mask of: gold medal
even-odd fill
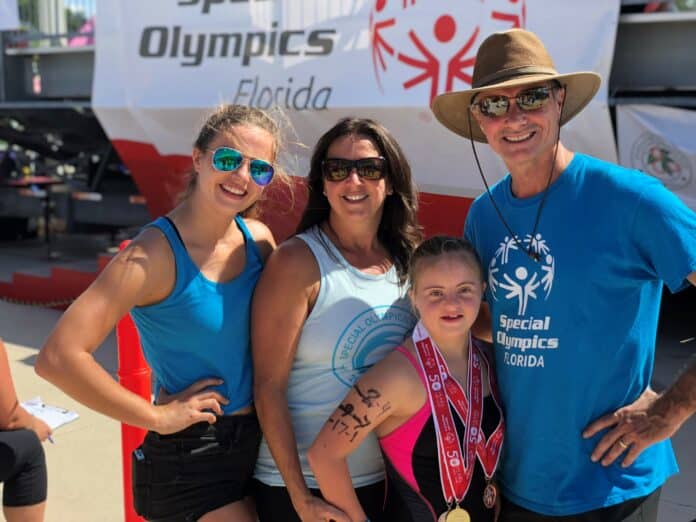
[[[446,515],[446,522],[471,522],[471,518],[467,511],[457,506]]]
[[[447,517],[448,513],[449,512],[444,512],[438,517],[438,521],[436,522],[446,522]]]
[[[483,493],[483,502],[486,508],[491,509],[495,506],[498,494],[497,490],[497,486],[490,481],[486,486]]]

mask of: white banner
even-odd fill
[[[0,0],[0,31],[12,30],[20,28],[17,0]]]
[[[433,117],[428,106],[436,93],[469,88],[475,55],[481,41],[492,32],[520,25],[537,33],[546,44],[560,73],[590,69],[602,75],[605,83],[593,102],[563,129],[563,141],[571,148],[616,162],[606,93],[620,4],[619,0],[555,0],[426,0],[200,0],[99,0],[97,12],[96,67],[92,105],[111,139],[152,144],[161,155],[188,155],[203,114],[222,101],[265,107],[277,103],[288,113],[300,140],[311,149],[317,138],[343,115],[369,116],[383,122],[395,135],[408,156],[421,191],[462,196],[475,196],[483,190],[468,142],[444,129]],[[485,145],[477,145],[489,182],[504,174],[503,165]],[[300,151],[296,174],[304,175],[308,165],[308,149]]]
[[[696,111],[649,105],[619,105],[617,109],[617,129],[620,161],[622,165],[640,170],[658,178],[687,204],[691,209],[696,210]]]

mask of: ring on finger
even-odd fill
[[[620,445],[623,450],[627,449],[629,445],[626,443],[625,442],[621,436],[617,441],[619,445]]]

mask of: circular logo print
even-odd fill
[[[536,233],[534,237],[528,234],[523,241],[506,235],[496,250],[494,256],[489,263],[488,278],[488,287],[494,299],[498,300],[502,299],[513,300],[518,304],[518,316],[523,316],[530,301],[541,297],[548,298],[552,289],[555,272],[555,259],[552,254],[549,246],[540,233]],[[527,253],[528,249],[538,257],[539,262],[531,261]]]
[[[400,344],[416,323],[415,317],[408,308],[392,305],[385,305],[366,310],[354,318],[343,331],[334,347],[332,359],[332,369],[335,376],[348,387],[352,386],[358,378],[374,364],[386,356],[392,349]]]
[[[693,176],[693,169],[688,157],[675,147],[668,144],[656,135],[646,132],[634,144],[631,155],[635,166],[639,169],[661,180],[665,186],[671,189],[682,189],[691,183]]]

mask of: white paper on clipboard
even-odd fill
[[[45,404],[39,395],[29,400],[22,402],[21,406],[31,414],[43,420],[53,430],[75,420],[80,417],[78,413],[61,407]]]

